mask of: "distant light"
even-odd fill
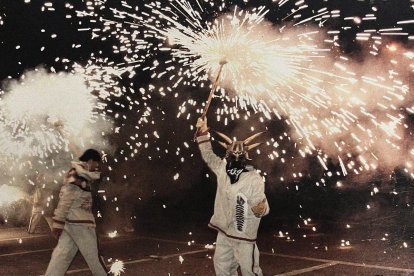
[[[391,45],[387,45],[387,49],[391,52],[395,52],[399,49],[398,48],[396,44],[389,44]]]
[[[116,230],[112,232],[110,232],[108,233],[108,237],[113,238],[115,238],[116,237],[118,233],[117,234],[117,230]]]

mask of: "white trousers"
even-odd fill
[[[259,252],[256,243],[248,243],[234,239],[229,238],[219,231],[217,238],[214,259],[214,263],[215,271],[217,276],[238,276],[237,269],[239,265],[243,276],[262,276],[263,274],[259,264]]]
[[[106,268],[100,259],[98,253],[96,230],[94,227],[70,224],[66,223],[64,229],[52,254],[45,276],[60,276],[65,274],[73,260],[78,250],[80,251],[94,276],[107,276]]]

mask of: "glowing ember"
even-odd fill
[[[117,237],[118,235],[118,234],[117,230],[112,231],[114,232],[109,232],[108,235],[108,237],[113,238]]]
[[[109,273],[115,274],[113,275],[115,276],[120,276],[121,274],[121,273],[125,272],[124,262],[119,260],[117,260],[111,265]]]

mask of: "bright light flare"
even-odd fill
[[[27,198],[27,194],[22,191],[17,187],[6,185],[1,185],[0,188],[0,206],[2,205],[6,205],[19,200]]]
[[[269,11],[263,7],[257,8],[250,12],[234,8],[232,13],[223,16],[211,22],[203,22],[197,12],[188,4],[182,10],[177,6],[178,11],[196,22],[192,24],[186,25],[181,24],[174,11],[153,9],[153,13],[168,22],[167,28],[161,24],[146,25],[159,33],[170,44],[171,48],[165,47],[171,51],[172,57],[188,69],[183,73],[193,81],[203,81],[216,75],[222,60],[226,61],[220,81],[220,86],[235,90],[239,94],[254,94],[268,92],[287,84],[297,77],[302,67],[316,57],[323,57],[318,53],[325,50],[318,48],[305,34],[298,34],[294,36],[286,36],[280,31],[270,26],[269,22],[264,21],[264,17]],[[182,81],[180,77],[175,85]]]
[[[113,275],[115,276],[120,276],[121,274],[121,273],[125,272],[125,269],[124,262],[120,260],[116,260],[111,266],[110,269],[109,273],[115,274]]]
[[[395,52],[399,50],[398,46],[395,44],[390,44],[386,46],[387,48],[390,52]]]
[[[68,142],[56,128],[54,124],[58,123],[64,125],[64,131],[72,136],[79,136],[96,117],[95,110],[97,102],[86,85],[83,74],[49,73],[42,69],[26,73],[19,81],[14,80],[6,84],[6,91],[0,100],[0,150],[3,155],[10,155],[19,157],[28,156],[46,157],[51,153],[56,152],[67,146]]]

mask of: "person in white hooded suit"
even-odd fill
[[[260,143],[250,144],[260,133],[254,135],[242,141],[233,141],[224,134],[217,132],[220,137],[224,139],[227,143],[219,142],[226,150],[226,155],[223,160],[213,152],[206,118],[199,118],[197,124],[197,140],[202,157],[209,167],[217,175],[217,189],[214,207],[214,213],[208,226],[218,231],[214,260],[215,273],[219,276],[230,276],[237,275],[237,270],[239,266],[243,276],[254,275],[264,275],[259,265],[259,252],[256,242],[258,228],[262,217],[269,213],[269,206],[264,191],[264,180],[252,166],[248,165],[248,151],[260,145]]]
[[[95,218],[92,212],[92,204],[91,183],[100,178],[99,165],[101,158],[100,153],[93,149],[87,149],[79,159],[81,162],[72,162],[72,166],[66,176],[60,192],[58,205],[54,212],[52,233],[58,239],[58,243],[53,252],[45,276],[57,276],[64,275],[79,249],[94,276],[100,276],[107,275],[107,269],[104,264],[98,253]]]

